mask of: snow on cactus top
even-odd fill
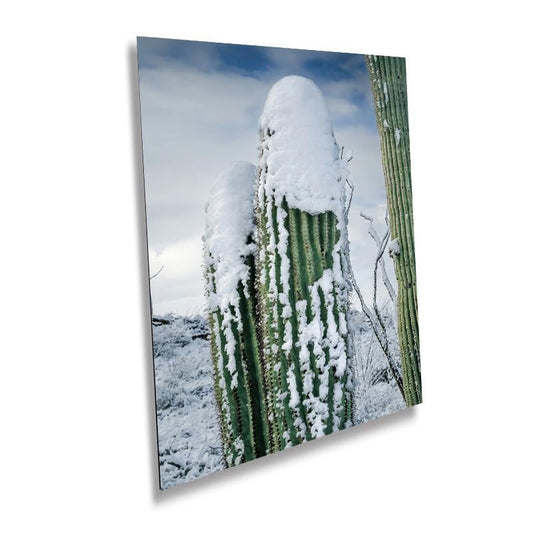
[[[328,109],[320,89],[309,79],[298,76],[287,76],[278,81],[269,92],[259,124],[262,144],[261,149],[260,166],[269,177],[265,181],[266,192],[275,195],[277,202],[285,197],[290,208],[297,208],[312,214],[316,214],[327,211],[333,211],[339,214],[339,207],[344,205],[344,187],[348,171],[343,161],[339,159],[339,149],[334,136]]]
[[[209,200],[206,206],[206,229],[204,237],[205,255],[205,263],[207,270],[214,268],[213,279],[216,291],[209,290],[209,304],[210,310],[217,307],[226,308],[230,304],[236,304],[238,282],[247,280],[249,275],[249,269],[242,259],[255,251],[255,244],[247,242],[254,229],[253,208],[254,186],[256,167],[249,162],[234,162],[218,176],[212,188]]]

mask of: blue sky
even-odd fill
[[[138,50],[144,165],[146,185],[150,269],[153,274],[164,264],[164,270],[152,281],[152,301],[155,313],[193,313],[202,311],[203,301],[201,238],[204,228],[204,208],[213,181],[225,166],[237,159],[256,163],[258,139],[257,123],[270,87],[283,76],[296,74],[312,79],[322,91],[326,99],[338,144],[355,153],[350,168],[356,190],[352,205],[349,228],[353,266],[365,294],[369,297],[375,247],[367,232],[367,223],[358,216],[361,209],[375,217],[377,230],[383,230],[386,202],[378,139],[367,71],[363,55],[149,38],[138,38]]]

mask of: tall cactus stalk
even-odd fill
[[[206,286],[216,398],[225,460],[228,466],[233,466],[266,454],[268,450],[268,434],[255,314],[256,302],[254,286],[255,272],[255,246],[251,240],[254,229],[253,214],[253,199],[255,167],[248,163],[233,163],[217,180],[206,209],[206,233],[204,239],[204,257]]]
[[[404,394],[407,405],[414,405],[422,402],[419,343],[417,298],[411,178],[405,59],[401,58],[378,56],[367,56],[366,58],[374,100],[376,118],[380,141],[387,196],[391,237],[390,253],[393,258],[398,285],[397,310],[398,333],[402,366]]]
[[[346,169],[340,160],[327,109],[320,90],[310,80],[295,76],[290,76],[279,81],[270,91],[260,123],[260,156],[256,198],[256,210],[259,248],[257,286],[261,324],[261,348],[264,369],[269,431],[269,449],[276,451],[342,429],[351,424],[353,388],[346,316],[348,304],[348,288],[346,268],[347,234],[344,210]]]

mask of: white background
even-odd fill
[[[532,100],[530,19],[524,2],[345,2],[173,2],[21,2],[4,5],[0,25],[1,222],[1,355],[0,526],[3,531],[284,531],[393,531],[398,532],[531,531],[531,412],[532,398],[531,181]],[[136,34],[144,35],[407,56],[425,404],[415,409],[161,494],[157,493],[142,192],[140,184],[140,153],[133,50]]]

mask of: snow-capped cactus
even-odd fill
[[[321,92],[311,80],[297,76],[289,76],[277,82],[270,91],[259,123],[260,137],[259,169],[256,190],[256,204],[258,256],[257,290],[261,323],[261,340],[271,452],[342,429],[351,423],[352,399],[352,368],[349,351],[346,315],[348,306],[347,256],[348,246],[345,212],[345,182],[348,171],[339,157],[339,149],[334,137],[328,110]]]
[[[398,335],[402,365],[404,396],[407,405],[414,405],[422,402],[418,324],[418,317],[412,199],[406,81],[405,59],[381,56],[367,56],[366,60],[373,93],[377,124],[379,132],[386,189],[391,237],[389,253],[393,259],[398,284],[397,311]]]
[[[207,302],[211,335],[211,349],[214,369],[215,389],[225,460],[230,467],[263,455],[267,452],[268,439],[264,395],[256,329],[254,280],[255,276],[255,245],[253,241],[254,224],[253,201],[254,195],[255,165],[243,162],[236,162],[219,175],[213,187],[206,209],[206,230],[204,238],[204,258]]]

